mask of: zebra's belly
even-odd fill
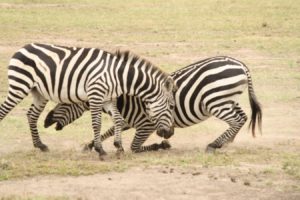
[[[60,101],[65,103],[69,103],[76,102],[74,103],[81,102],[89,100],[88,99],[87,93],[83,90],[74,88],[73,90],[72,88],[68,90],[67,89],[63,89],[60,93]]]
[[[190,120],[184,120],[177,118],[179,117],[174,116],[174,126],[178,128],[183,128],[191,126],[202,122],[208,119],[211,116],[201,116],[201,119],[200,117],[198,118],[193,118],[193,120],[189,119]]]
[[[37,92],[40,95],[46,99],[58,103],[76,103],[83,102],[88,100],[87,94],[85,90],[85,88],[74,88],[76,87],[69,88],[66,86],[61,87],[61,90],[57,87],[53,88],[48,86],[48,88],[46,88],[42,82],[36,81],[32,90],[33,94]]]

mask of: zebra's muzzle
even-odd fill
[[[56,125],[55,129],[58,131],[63,129],[64,125],[63,125],[58,121],[53,118],[55,118],[54,116],[54,112],[52,111],[50,111],[48,115],[47,115],[45,120],[44,123],[44,127],[47,128],[51,126],[56,123]]]
[[[169,128],[166,128],[160,127],[156,130],[158,131],[156,132],[158,136],[163,137],[165,139],[169,139],[174,133],[174,128],[173,126]]]
[[[46,117],[45,121],[44,122],[44,127],[47,128],[54,124],[56,122],[52,120],[53,116],[53,113],[55,112],[51,111],[50,111]]]
[[[55,129],[58,131],[63,129],[63,127],[64,127],[61,123],[57,122]]]

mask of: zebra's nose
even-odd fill
[[[169,139],[174,133],[174,127],[167,128],[165,127],[159,127],[157,131],[157,135],[166,139]]]
[[[53,119],[52,121],[53,117],[53,113],[55,112],[52,111],[50,112],[49,113],[46,117],[45,121],[44,122],[44,127],[47,128],[54,124],[55,122]]]
[[[55,130],[56,129],[58,131],[63,129],[63,127],[64,127],[61,123],[57,122]]]

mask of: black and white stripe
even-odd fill
[[[95,48],[85,48],[67,47],[43,44],[28,44],[15,53],[10,61],[8,69],[8,81],[9,85],[7,98],[0,108],[0,121],[25,97],[31,92],[33,96],[33,102],[27,114],[34,145],[44,151],[48,151],[48,147],[41,142],[37,128],[37,121],[46,104],[50,100],[59,103],[73,103],[88,102],[92,117],[92,124],[94,135],[95,148],[101,155],[105,154],[101,144],[100,136],[102,108],[106,102],[111,108],[116,128],[115,131],[115,144],[120,152],[122,149],[120,129],[122,119],[115,103],[117,97],[121,95],[137,96],[144,102],[147,109],[149,118],[155,125],[159,129],[163,131],[169,131],[173,122],[172,111],[169,106],[174,105],[173,92],[173,82],[172,78],[147,61],[127,51],[123,52],[118,51],[114,54]]]
[[[213,151],[217,148],[221,148],[225,143],[233,141],[240,129],[246,122],[247,116],[238,103],[238,98],[247,86],[252,113],[250,124],[252,128],[253,135],[255,135],[256,121],[261,128],[262,111],[254,93],[250,73],[247,67],[241,62],[229,57],[220,56],[206,59],[190,65],[171,74],[179,90],[174,93],[175,99],[174,126],[182,128],[190,126],[201,122],[212,116],[214,116],[226,122],[230,127],[214,141],[207,146],[207,151]],[[133,151],[138,151],[155,150],[159,148],[164,148],[166,143],[156,144],[148,146],[141,146],[151,133],[155,131],[155,127],[144,115],[145,106],[141,100],[135,97],[123,96],[118,98],[117,104],[120,111],[126,122],[123,128],[135,127],[137,131],[131,147]],[[60,104],[47,117],[45,125],[48,126],[53,123],[57,122],[57,126],[64,126],[70,123],[82,115],[84,110],[88,109],[88,105],[84,104],[78,105],[72,105],[72,106]],[[113,128],[110,128],[101,138],[105,139],[113,134]],[[158,130],[158,135],[168,138],[170,135],[161,134]],[[72,115],[65,112],[67,109]]]

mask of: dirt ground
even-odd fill
[[[237,166],[216,166],[212,167],[198,166],[173,167],[171,166],[155,166],[135,167],[120,173],[114,172],[84,176],[75,177],[69,176],[41,176],[30,178],[4,181],[0,182],[0,199],[28,198],[39,199],[133,199],[196,199],[283,199],[295,200],[300,198],[300,193],[299,188],[295,189],[300,183],[299,178],[298,180],[282,174],[266,173],[260,173],[262,169],[270,167],[274,169],[282,166],[269,166],[247,163],[241,163]],[[300,136],[295,132],[291,132],[286,135],[278,135],[276,131],[276,126],[268,127],[270,119],[267,114],[264,134],[252,139],[249,133],[244,128],[236,139],[236,141],[221,151],[230,154],[240,148],[248,149],[265,148],[278,151],[295,152],[299,152],[300,148]],[[219,134],[196,133],[193,129],[177,129],[177,133],[170,141],[173,146],[169,151],[174,152],[204,150],[206,144]],[[63,148],[76,148],[80,154],[80,148],[76,142],[70,140],[57,144]],[[132,136],[124,134],[124,139],[127,152]],[[219,121],[212,119],[207,124],[220,124]],[[55,140],[50,140],[49,145],[56,149]],[[30,147],[30,137],[25,143],[24,148]],[[152,136],[149,142],[157,141],[158,137]],[[107,147],[108,152],[114,152],[113,148]],[[284,108],[276,108],[277,111]],[[8,151],[15,151],[12,148]],[[189,137],[185,136],[189,133]]]
[[[143,169],[135,168],[123,173],[119,173],[99,174],[90,176],[76,177],[57,177],[53,176],[47,177],[39,177],[23,180],[2,182],[0,192],[3,193],[16,195],[25,197],[36,196],[67,196],[73,199],[137,199],[176,199],[180,200],[185,199],[284,199],[295,200],[300,198],[299,193],[293,193],[289,194],[264,187],[252,186],[252,184],[256,185],[257,183],[243,181],[233,177],[216,175],[211,175],[217,172],[210,172],[206,170],[201,170],[192,173],[189,171],[177,169],[163,169],[156,167],[157,168]]]

